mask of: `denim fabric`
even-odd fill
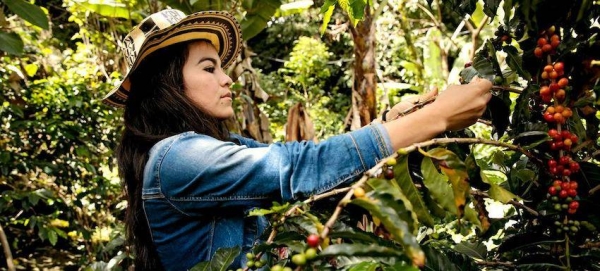
[[[255,243],[260,241],[261,235],[268,225],[264,217],[246,217],[247,213],[254,208],[270,206],[273,201],[287,202],[303,199],[351,182],[393,152],[388,134],[379,123],[349,133],[332,137],[317,144],[310,142],[291,142],[266,145],[237,135],[232,136],[238,143],[220,141],[205,135],[187,132],[160,141],[152,148],[145,168],[143,190],[144,209],[158,253],[166,270],[187,270],[199,262],[209,260],[218,248],[239,246],[244,252],[234,261],[234,269],[244,265],[246,261],[245,254]]]

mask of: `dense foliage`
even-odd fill
[[[141,18],[168,5],[190,12],[211,8],[228,10],[240,18],[254,66],[253,85],[258,81],[270,98],[262,104],[247,103],[270,118],[273,137],[282,141],[289,107],[304,103],[315,125],[317,140],[347,130],[352,109],[354,41],[352,33],[367,16],[374,16],[376,49],[372,59],[377,73],[365,75],[376,79],[378,112],[409,95],[453,83],[466,83],[476,74],[494,81],[494,96],[482,121],[469,129],[443,134],[439,138],[402,149],[369,171],[355,185],[295,203],[274,203],[273,208],[256,210],[251,215],[267,215],[273,226],[265,234],[267,242],[254,248],[247,269],[269,265],[271,270],[297,269],[394,270],[600,270],[600,218],[596,210],[600,207],[599,117],[598,56],[599,5],[592,1],[518,0],[492,1],[459,0],[319,1],[124,1],[99,2],[63,0],[42,1],[0,0],[0,74],[2,131],[0,138],[0,236],[3,242],[0,268],[44,268],[102,270],[123,270],[130,266],[128,247],[123,244],[123,198],[112,155],[119,133],[120,113],[99,103],[122,73],[123,61],[118,53],[118,40]],[[210,261],[196,266],[198,270],[224,269],[239,248],[224,248]],[[235,85],[240,98],[252,84]]]

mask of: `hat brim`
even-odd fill
[[[241,50],[242,38],[239,24],[232,15],[225,12],[217,11],[205,11],[192,14],[186,17],[177,23],[164,29],[153,32],[147,36],[133,64],[125,76],[122,82],[103,98],[103,103],[116,107],[123,107],[127,99],[130,88],[129,76],[146,57],[156,51],[174,44],[194,40],[209,40],[215,47],[219,56],[223,68],[227,68],[235,61]]]

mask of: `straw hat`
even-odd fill
[[[234,62],[241,50],[242,38],[239,24],[233,16],[223,11],[207,11],[199,12],[186,16],[183,12],[173,9],[168,9],[153,14],[143,20],[124,38],[124,52],[128,67],[128,70],[122,82],[104,97],[103,102],[109,105],[117,107],[123,107],[128,96],[130,88],[129,76],[137,67],[144,58],[157,50],[174,44],[191,40],[205,39],[210,41],[215,47],[221,60],[222,66],[226,68]]]

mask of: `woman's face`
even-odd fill
[[[232,106],[232,94],[229,87],[232,83],[231,79],[224,71],[221,67],[221,62],[217,52],[213,45],[205,41],[191,42],[189,48],[189,54],[186,62],[183,68],[184,92],[187,97],[198,107],[213,117],[220,119],[224,119],[232,117],[234,113]]]

